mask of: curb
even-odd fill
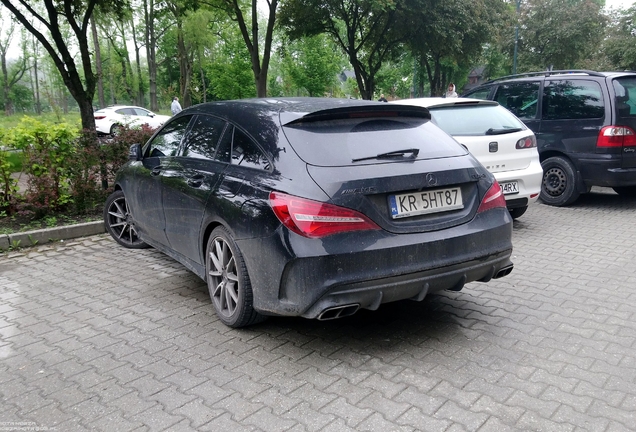
[[[0,251],[6,251],[13,247],[25,247],[32,246],[63,240],[105,233],[104,222],[101,221],[90,222],[72,225],[48,228],[44,229],[25,232],[21,232],[4,235],[0,235]]]

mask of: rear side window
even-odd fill
[[[618,116],[623,118],[630,117],[636,117],[636,77],[629,77],[627,78],[620,78],[613,80],[613,85],[615,93],[617,114]]]
[[[434,121],[439,127],[447,133],[454,136],[485,136],[488,129],[497,130],[511,130],[526,129],[525,125],[504,108],[500,106],[486,105],[480,106],[460,106],[437,108],[431,108],[430,111]]]
[[[503,84],[499,85],[494,98],[498,103],[509,110],[518,117],[522,119],[535,119],[537,115],[540,82],[523,82],[518,83]]]
[[[546,83],[544,89],[542,116],[544,120],[571,119],[597,119],[604,117],[604,102],[601,87],[596,81],[587,81],[555,80]]]
[[[243,132],[230,124],[226,129],[218,145],[218,151],[216,155],[217,160],[239,166],[263,170],[269,170],[271,166],[269,159],[264,154],[260,148]]]
[[[284,127],[285,134],[291,145],[304,162],[319,166],[344,166],[380,163],[383,159],[374,159],[375,156],[389,152],[397,152],[412,149],[418,149],[417,159],[429,159],[458,156],[466,153],[462,147],[428,119],[403,117],[392,118],[352,118],[302,123]],[[366,161],[352,162],[358,159],[364,159]]]
[[[215,117],[203,115],[199,115],[195,120],[187,139],[186,145],[183,152],[183,156],[192,158],[209,159],[214,159],[217,148],[217,144],[224,130],[226,122],[223,120]]]

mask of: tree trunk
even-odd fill
[[[177,16],[177,49],[180,71],[180,92],[183,109],[192,105],[192,98],[189,90],[192,73],[192,63],[189,58],[184,38],[181,20]]]
[[[145,37],[146,53],[148,65],[149,89],[150,109],[153,111],[158,111],[157,84],[156,43],[157,45],[154,23],[154,0],[143,0],[145,29]]]
[[[136,30],[134,22],[134,18],[131,19],[133,41],[135,50],[136,65],[138,78],[137,101],[137,105],[141,106],[145,106],[145,102],[144,87],[143,83],[141,66],[140,55],[140,50],[141,48],[138,44],[136,34]]]
[[[5,115],[10,116],[13,110],[10,95],[9,79],[7,67],[6,50],[3,46],[0,50],[0,59],[2,74],[2,87],[4,99],[5,109]]]
[[[33,54],[34,62],[33,67],[34,73],[35,93],[34,97],[35,101],[35,111],[39,116],[42,112],[40,97],[39,81],[38,66],[38,54],[37,45],[34,37],[33,42]]]
[[[98,98],[99,108],[103,108],[106,106],[104,93],[103,78],[102,62],[101,55],[101,51],[98,38],[97,27],[94,18],[91,21],[91,29],[92,33],[95,56],[96,74],[97,78]]]

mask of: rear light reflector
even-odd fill
[[[270,205],[279,220],[290,230],[302,236],[310,238],[319,238],[338,233],[365,230],[375,230],[380,229],[375,223],[360,213],[353,210],[329,204],[297,197],[277,192],[271,192],[269,196]]]
[[[484,197],[478,209],[477,213],[481,213],[495,208],[506,208],[506,204],[503,192],[498,182],[495,180],[493,184],[487,192]]]
[[[532,148],[537,147],[537,144],[536,139],[534,135],[531,135],[531,136],[519,139],[516,144],[516,149],[521,149]]]
[[[597,147],[602,148],[621,147],[636,146],[636,133],[630,127],[624,126],[606,126],[600,130],[597,140]]]
[[[101,120],[106,118],[106,116],[104,115],[96,115],[94,116],[95,120]]]

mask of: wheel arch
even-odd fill
[[[201,256],[204,257],[204,264],[205,262],[206,250],[209,239],[214,229],[221,226],[227,229],[231,233],[232,231],[228,227],[228,226],[224,224],[217,220],[214,220],[209,222],[203,231],[203,236],[202,236],[200,245],[201,251]]]

